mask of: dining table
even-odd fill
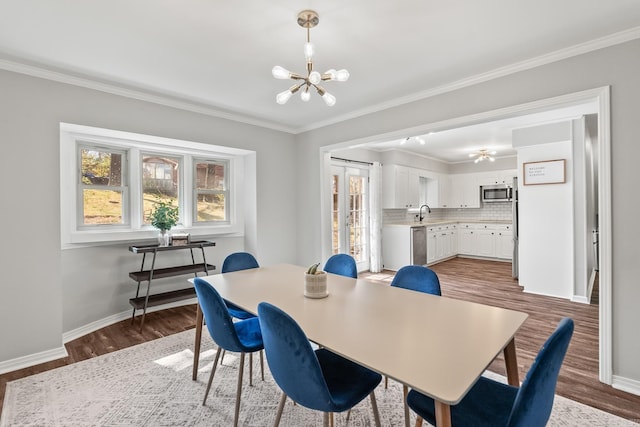
[[[437,427],[451,427],[451,406],[458,404],[496,357],[502,352],[504,356],[508,384],[519,386],[518,370],[514,335],[528,317],[527,313],[446,297],[422,293],[364,279],[357,279],[326,273],[328,294],[325,298],[304,297],[304,282],[305,267],[289,264],[278,264],[251,269],[201,277],[218,291],[223,298],[256,315],[259,302],[267,301],[288,313],[300,326],[311,341],[344,357],[382,374],[434,399]],[[196,319],[196,334],[194,348],[193,379],[197,377],[203,319],[202,312],[198,304]]]

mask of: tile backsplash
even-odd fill
[[[441,209],[437,208],[432,209],[430,214],[423,211],[425,215],[425,220],[499,220],[512,221],[512,202],[496,202],[494,203],[484,203],[481,208],[471,208],[467,209],[457,208],[445,208]],[[413,210],[409,211],[406,209],[383,209],[383,223],[388,222],[392,222],[413,221],[418,212]]]

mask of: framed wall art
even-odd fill
[[[566,159],[559,159],[557,160],[553,160],[523,163],[523,185],[529,185],[556,184],[566,183]]]

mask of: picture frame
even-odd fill
[[[189,244],[191,239],[190,240],[190,235],[187,233],[177,233],[173,235],[172,236],[172,246],[185,246]]]
[[[551,160],[531,162],[527,162],[523,163],[523,185],[561,184],[566,182],[566,159],[557,159],[555,160]]]

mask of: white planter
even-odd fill
[[[327,276],[324,271],[321,271],[316,274],[309,274],[305,273],[304,276],[305,279],[304,296],[310,298],[323,298],[328,296],[327,283]]]

